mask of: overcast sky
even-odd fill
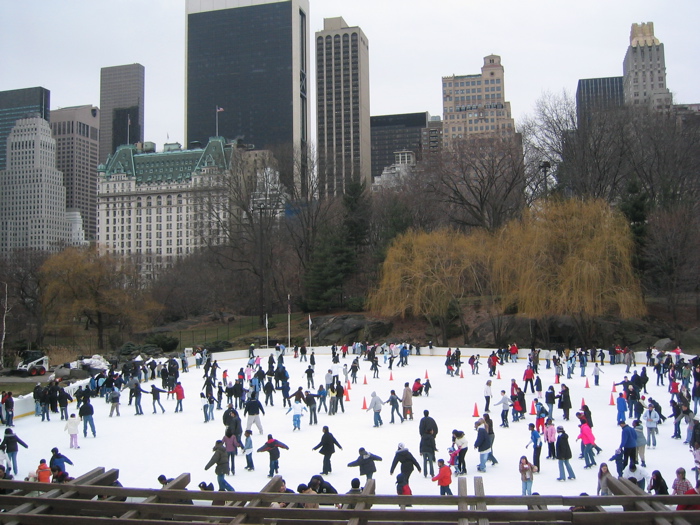
[[[500,54],[505,70],[505,93],[517,121],[530,112],[543,91],[575,93],[578,78],[620,76],[632,22],[654,21],[656,35],[665,46],[668,86],[679,103],[700,102],[700,72],[698,67],[700,4],[699,0],[590,0],[584,3],[565,0],[435,0],[431,2],[411,0],[311,0],[310,31],[322,30],[324,17],[342,16],[350,26],[360,26],[370,42],[371,115],[428,111],[433,115],[441,115],[441,76],[479,73],[485,55]],[[23,0],[18,2],[0,0],[0,90],[39,86],[50,89],[52,108],[88,104],[99,105],[100,67],[139,62],[146,67],[146,109],[145,136],[160,148],[166,140],[184,142],[184,52],[185,0]]]

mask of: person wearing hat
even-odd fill
[[[565,481],[565,468],[567,472],[569,480],[575,480],[576,478],[573,470],[570,464],[570,461],[572,454],[568,440],[568,436],[565,431],[563,426],[557,426],[557,439],[555,449],[556,458],[559,463],[559,476],[556,481]]]
[[[230,473],[228,454],[225,448],[222,440],[217,440],[213,448],[213,454],[211,458],[204,468],[206,471],[212,466],[216,465],[215,470],[219,487],[219,491],[234,491],[233,487],[226,481],[225,476]]]
[[[396,467],[400,462],[401,466],[400,469],[405,478],[407,484],[415,466],[419,473],[421,472],[421,467],[415,458],[403,443],[399,443],[390,470],[390,474],[393,474]]]
[[[376,470],[375,461],[382,461],[382,458],[365,450],[362,446],[359,450],[359,457],[354,461],[350,462],[347,466],[352,467],[360,467],[360,475],[365,475],[367,479],[372,479],[373,475]]]
[[[653,404],[649,403],[647,409],[643,414],[643,418],[647,432],[646,441],[650,448],[656,448],[656,436],[658,432],[659,416]]]

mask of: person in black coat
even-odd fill
[[[572,406],[570,399],[570,393],[568,387],[563,383],[561,387],[560,394],[555,398],[559,399],[558,408],[563,409],[564,420],[569,421],[569,412]]]
[[[372,479],[373,474],[376,470],[375,461],[382,461],[382,458],[367,451],[363,448],[359,448],[359,457],[354,461],[348,463],[348,466],[353,467],[360,467],[360,475],[365,475],[367,479]]]
[[[576,479],[575,475],[569,461],[571,460],[572,454],[568,440],[568,436],[562,426],[558,426],[557,429],[557,438],[555,448],[556,459],[559,461],[559,471],[560,473],[558,481],[565,481],[565,474],[564,469],[566,468],[568,475],[568,479],[571,480]]]
[[[419,425],[419,435],[422,436],[428,432],[432,432],[433,437],[436,437],[438,433],[438,426],[434,419],[429,415],[429,410],[424,410],[424,417],[420,420]]]
[[[401,466],[400,469],[402,474],[404,474],[407,483],[415,467],[421,473],[421,468],[412,453],[407,449],[403,443],[399,443],[397,452],[396,452],[391,466],[390,473],[392,476],[396,467],[400,462]]]
[[[13,433],[12,429],[6,427],[4,438],[0,444],[0,449],[4,450],[12,464],[12,469],[16,477],[17,474],[17,461],[18,445],[22,445],[24,448],[28,448],[28,445]]]
[[[329,430],[328,426],[323,426],[322,430],[323,432],[320,442],[316,446],[311,449],[314,450],[320,449],[319,452],[324,456],[323,463],[323,468],[322,475],[327,475],[332,471],[331,464],[331,457],[335,450],[335,445],[342,450],[342,446],[337,441]]]

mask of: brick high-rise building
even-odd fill
[[[667,86],[664,46],[654,34],[654,27],[652,22],[638,24],[632,24],[630,35],[630,43],[623,62],[623,78],[625,103],[629,105],[644,106],[657,110],[670,110],[672,103],[672,96]]]
[[[52,135],[56,142],[56,166],[63,174],[64,185],[66,189],[66,209],[81,213],[85,238],[91,241],[96,240],[97,224],[97,175],[99,140],[100,110],[90,104],[51,111],[51,125]]]
[[[119,145],[132,144],[144,141],[144,105],[145,83],[145,69],[140,63],[131,64],[102,68],[100,82],[100,117],[99,126],[100,132],[99,155],[99,164],[105,163],[109,155],[114,153]]]
[[[363,181],[368,189],[372,183],[371,174],[370,107],[369,94],[369,54],[367,38],[359,27],[348,27],[342,17],[324,19],[324,29],[316,33],[317,110],[319,195],[343,195],[346,186],[353,180]]]
[[[501,57],[497,55],[489,55],[484,58],[484,63],[480,74],[447,76],[442,78],[443,108],[443,142],[447,147],[453,140],[487,134],[497,134],[501,136],[513,135],[515,131],[510,105],[505,99],[504,69],[501,63]]]

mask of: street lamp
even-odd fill
[[[548,192],[547,173],[547,171],[551,169],[551,165],[549,161],[543,161],[539,166],[543,173],[544,181],[545,196]]]
[[[264,248],[263,225],[263,213],[266,209],[265,202],[258,202],[257,207],[259,214],[259,240],[260,244],[259,255],[259,306],[260,324],[264,326],[265,320],[265,311],[264,288]]]

